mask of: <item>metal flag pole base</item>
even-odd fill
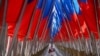
[[[53,48],[53,38],[50,39],[51,48]]]
[[[7,56],[7,55],[9,51],[9,48],[11,47],[9,47],[11,43],[12,39],[9,35],[7,41],[6,51],[5,56]]]

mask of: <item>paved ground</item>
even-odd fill
[[[65,56],[62,54],[61,53],[53,43],[53,47],[54,51],[49,53],[49,49],[51,48],[51,44],[49,44],[48,48],[45,50],[42,56]]]

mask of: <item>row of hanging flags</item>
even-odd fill
[[[18,40],[22,41],[26,36],[27,35],[28,35],[28,39],[31,40],[37,36],[38,36],[38,38],[43,40],[44,41],[49,38],[54,39],[54,41],[68,41],[68,40],[73,38],[75,39],[80,38],[84,36],[85,39],[88,39],[90,36],[92,31],[93,35],[94,33],[95,39],[98,39],[100,34],[100,1],[98,0],[1,0],[0,7],[0,24],[1,26],[4,19],[4,11],[6,12],[5,15],[6,15],[5,20],[5,21],[7,25],[7,35],[11,37],[12,38],[15,33],[15,31],[17,34]],[[18,31],[16,32],[16,27],[17,29],[18,27]],[[6,5],[5,2],[7,2],[7,6],[4,5]],[[6,10],[4,9],[5,7],[7,8]],[[21,20],[20,22],[18,21]],[[19,24],[18,26],[16,25]]]

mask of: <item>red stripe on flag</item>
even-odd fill
[[[34,10],[37,3],[37,0],[33,0],[35,1],[32,1],[29,3],[27,5],[23,16],[22,21],[20,25],[20,29],[19,30],[18,35],[19,37],[20,35],[19,40],[23,40],[24,38],[27,34],[27,33],[30,23],[31,18]],[[22,37],[21,38],[21,36],[22,36]]]
[[[6,22],[9,23],[16,23],[18,19],[18,18],[20,15],[21,9],[23,5],[24,1],[25,0],[8,0],[8,5],[6,18]]]
[[[37,9],[34,15],[34,19],[32,25],[32,27],[30,33],[29,39],[32,40],[35,32],[36,28],[39,18],[39,17],[41,13],[41,9]]]
[[[65,27],[64,22],[62,22],[62,25],[60,31],[61,32],[63,37],[63,41],[68,41],[69,39],[68,34],[67,30],[68,31],[66,28],[67,24]]]
[[[43,30],[46,24],[47,18],[45,18],[41,20],[40,26],[38,32],[38,37],[41,37],[41,35],[43,32]]]
[[[7,30],[8,36],[13,37],[14,31],[16,24],[15,23],[11,23],[11,25],[9,22],[8,27],[8,32]]]
[[[55,36],[54,38],[54,42],[61,42],[61,38],[60,33],[59,31]]]
[[[78,18],[76,14],[77,13],[73,13],[73,15],[71,15],[71,20],[69,21],[70,27],[72,31],[72,33],[74,36],[74,38],[79,38],[77,37],[81,34],[79,33],[80,31],[79,25],[77,20]]]
[[[83,15],[79,14],[77,15],[78,17],[78,19],[80,23],[80,27],[81,29],[80,34],[84,34],[83,35],[87,40],[89,37],[88,29],[86,23],[84,19],[85,17]]]
[[[94,1],[92,0],[88,0],[88,3],[84,3],[80,2],[79,1],[81,9],[83,14],[85,17],[85,21],[90,31],[94,33],[96,37],[97,40],[98,38],[98,34],[97,36],[98,30],[97,32],[97,28],[96,24],[97,26],[96,21],[95,10],[94,5]]]

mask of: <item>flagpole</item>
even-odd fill
[[[80,31],[82,31],[81,26],[80,28],[80,23],[81,22],[77,21]],[[84,37],[83,34],[81,34],[82,38]],[[76,11],[75,14],[74,16],[76,16]],[[78,18],[77,19],[78,21]],[[67,19],[67,21],[68,21],[68,20]]]
[[[35,30],[36,34],[33,34],[36,35],[38,31],[37,27],[38,28],[39,28],[39,25],[36,27],[36,32]],[[40,24],[41,18],[38,22],[38,24]],[[44,16],[42,15],[39,17],[42,18]],[[44,14],[44,9],[43,12]],[[46,8],[45,6],[44,8]],[[54,4],[54,1],[53,2]],[[52,3],[52,5],[53,5],[53,4]],[[34,36],[34,37],[35,37],[36,36]]]
[[[37,40],[36,39],[38,36],[37,35],[39,27],[41,20],[42,15],[44,8],[45,2],[47,1],[44,0],[41,13],[40,14],[39,18],[35,31],[33,38],[34,38],[32,41],[32,43],[30,49],[30,53],[32,53],[32,51],[33,43],[34,45]],[[34,41],[34,39],[35,39],[35,40]]]
[[[42,33],[45,33],[40,37],[43,37],[39,39],[39,40],[42,45],[44,39],[45,42],[45,38],[47,35],[46,36],[47,27],[45,30],[44,29]],[[47,42],[46,41],[46,43],[47,43]]]
[[[41,37],[39,41],[43,41],[45,38],[46,37],[47,37],[46,33],[47,29],[47,26],[45,30],[44,28],[44,31],[41,33],[45,33],[41,35],[43,36],[41,36],[42,38]]]
[[[6,40],[4,40],[6,37],[5,33],[6,35],[7,32],[6,31],[7,27],[6,22],[6,13],[8,1],[6,0],[5,0],[4,5],[4,9],[3,16],[2,20],[3,19],[1,28],[0,39],[0,46],[1,44],[0,51],[0,55],[3,53],[1,52],[5,50],[2,49],[4,49],[3,45],[4,47],[4,41]],[[2,0],[1,3],[2,4],[3,4]],[[3,37],[3,35],[4,35],[4,36]]]
[[[18,40],[17,40],[14,46],[12,47],[14,47],[13,50],[13,56],[16,56],[18,54],[16,53],[17,51]]]
[[[90,41],[91,43],[91,36],[92,38],[91,31],[89,29],[88,25],[87,27],[87,22],[85,22],[86,24],[87,29],[90,39],[90,40],[89,44],[91,45],[91,44]],[[92,54],[93,49],[92,51],[91,48],[92,50],[92,45],[91,47],[90,45],[90,50]],[[85,18],[86,18],[86,17],[84,12],[82,13],[84,17]],[[85,19],[84,20],[87,21]]]
[[[97,10],[96,5],[96,1],[94,0],[94,2],[95,12],[96,16],[95,14],[96,18],[97,26],[99,39],[100,39],[100,30],[98,17],[100,16],[97,15],[97,11],[96,8]],[[97,0],[98,4],[97,8],[98,7],[100,7],[100,2],[99,4],[100,0]]]
[[[43,41],[45,37],[47,29],[44,30],[44,28],[40,39],[39,40],[39,41]],[[43,35],[43,33],[44,33],[44,34]]]
[[[36,43],[36,49],[35,47],[36,54],[38,52],[39,42],[39,37]]]
[[[69,48],[71,48],[74,43],[75,39],[74,39],[74,36],[73,34],[68,19],[66,19],[67,23],[65,22],[65,19],[63,20],[64,21],[64,24],[66,26],[66,30],[67,30],[69,37],[71,43],[70,43],[70,47]],[[65,16],[67,18],[66,13],[65,13]],[[66,26],[66,24],[68,24],[68,27]],[[71,36],[70,33],[73,35]],[[68,30],[68,27],[69,27],[69,30]],[[70,33],[69,33],[69,30],[70,30]],[[73,46],[75,48],[75,46]],[[64,10],[63,10],[64,11]],[[72,38],[73,37],[73,38]],[[74,41],[73,40],[74,40]]]
[[[70,40],[74,40],[74,38],[71,38],[75,36],[73,34],[69,23],[68,20],[67,16],[65,14],[65,16],[67,19],[65,20],[64,18],[64,24],[68,33],[69,37]],[[68,23],[65,22],[66,20],[67,22]],[[68,29],[69,26],[69,31]],[[67,25],[68,25],[68,26],[67,27]],[[72,33],[72,36],[71,35]]]
[[[5,55],[7,42],[8,38],[7,34],[8,26],[7,24],[6,26],[5,34],[4,38],[5,36],[3,43],[4,44],[3,49],[4,53],[3,51],[3,56]]]
[[[96,46],[96,42],[93,32],[91,32],[92,37],[91,38],[91,43],[93,51],[94,54],[92,54],[97,56],[97,51]]]
[[[70,41],[71,42],[73,43],[75,41],[74,36],[71,29],[68,19],[65,20],[68,22],[66,23],[64,18],[64,23],[66,27],[66,29],[68,33]],[[66,13],[65,16],[67,18]],[[69,31],[68,29],[69,26]],[[67,25],[68,25],[68,26],[67,27]],[[72,35],[71,36],[71,34],[72,34]]]
[[[52,10],[52,8],[49,12],[48,17],[49,15],[49,17],[45,19],[49,19],[45,21],[47,22],[46,23],[42,33],[42,36],[44,37],[48,28],[48,26],[50,22],[50,18],[49,18],[50,17]],[[44,39],[42,38],[41,38],[42,41]],[[52,7],[53,9],[53,4]],[[54,2],[53,3],[54,5]]]
[[[63,19],[65,27],[66,27],[66,30],[68,34],[70,41],[71,42],[73,43],[75,43],[71,41],[73,40],[75,41],[74,36],[71,29],[68,19],[64,20],[66,19]],[[63,11],[65,14],[64,15],[67,19],[66,13],[64,11],[63,9]],[[70,42],[70,44],[69,48],[71,48],[71,44],[72,45]],[[69,31],[68,29],[69,26]],[[66,22],[67,20],[67,24]],[[72,33],[72,37],[71,35]],[[68,26],[67,27],[67,25],[68,25]]]
[[[63,37],[61,32],[59,32],[61,39],[63,45],[65,45],[64,42]],[[66,52],[63,53],[66,55]],[[65,38],[65,37],[64,36],[64,38]],[[65,40],[65,42],[66,42],[66,41]]]
[[[82,39],[82,43],[84,47],[81,48],[85,51],[84,49],[85,45],[85,41],[83,33],[81,33],[80,32]],[[81,32],[82,32],[82,29],[80,23],[78,16],[76,19],[78,20],[76,20],[79,28]],[[75,16],[77,16],[76,11],[75,12]],[[75,6],[73,4],[73,6],[75,10]]]
[[[13,39],[9,36],[8,35],[7,44],[5,52],[6,50],[5,55],[6,56],[7,56],[7,55],[9,51],[9,48],[11,47],[9,47],[12,40]]]
[[[67,24],[64,18],[63,19],[65,28],[66,28],[67,33],[70,40],[72,40],[71,37],[70,33],[68,29],[68,23]],[[66,21],[68,22],[68,20]],[[67,17],[66,16],[66,18],[67,18]]]
[[[90,37],[94,37],[91,35],[91,33],[88,27],[87,27],[87,31],[88,31]],[[87,25],[86,25],[87,26]]]
[[[99,15],[96,15],[99,13],[97,11],[100,7],[100,0],[96,0],[96,1],[94,0],[94,4],[96,17],[97,26],[99,39],[96,41],[97,45],[96,43],[97,51],[98,56],[100,55],[99,50],[99,49],[98,45],[100,41],[100,32],[99,19]],[[96,3],[97,2],[97,5]]]
[[[66,21],[65,21],[65,19],[63,20],[64,21],[64,25],[65,25],[70,41],[69,43],[69,48],[71,48],[74,43],[75,40],[74,38],[74,36],[72,32],[68,19],[66,19]],[[66,14],[63,9],[63,11],[65,13],[64,15],[66,18],[69,18],[66,16]],[[68,27],[69,27],[69,30],[68,30]],[[66,23],[66,21],[68,22]],[[71,52],[73,52],[72,50]],[[71,35],[72,34],[72,36]],[[67,26],[68,25],[68,26]],[[69,31],[70,31],[70,32]],[[71,34],[70,33],[71,33]]]
[[[62,33],[60,32],[59,32],[62,43],[64,45]],[[60,30],[59,29],[59,31],[60,31]]]
[[[0,56],[2,52],[3,55],[5,51],[6,50],[4,50],[5,48],[5,44],[7,36],[7,25],[6,25],[3,30],[3,35],[2,36],[0,46],[1,44],[0,51]]]
[[[91,38],[92,37],[93,37],[91,34],[90,30],[89,30],[87,26],[87,30]],[[80,24],[79,19],[77,18],[80,30],[82,31]],[[82,36],[84,37],[83,33]]]
[[[30,24],[28,28],[27,34],[24,39],[23,43],[24,45],[22,49],[22,55],[24,55],[25,45],[26,47],[26,42],[29,36],[32,25],[32,23],[34,19],[34,15],[37,8],[37,7],[36,5],[35,8],[33,11],[32,16],[30,22]],[[38,4],[38,0],[36,4],[37,5]],[[29,53],[31,54],[30,51]]]
[[[50,15],[51,11],[50,9],[48,20],[46,20],[46,23],[41,36],[42,38],[41,37],[39,41],[43,41],[44,38],[45,40],[46,35],[47,37],[49,36],[45,34],[47,33],[46,32],[48,28],[49,22],[50,24],[50,19],[49,18],[51,14]]]
[[[87,25],[87,30],[89,34],[90,37],[92,37],[91,33],[88,26]],[[97,23],[97,28],[99,28],[97,17],[97,13],[96,15],[96,19]],[[100,37],[99,31],[100,33],[100,29],[98,29],[98,33]],[[95,6],[95,14],[96,12],[96,4]],[[95,5],[95,0],[94,3]],[[84,13],[82,14],[84,15]],[[99,1],[100,0],[98,0],[98,1]],[[86,16],[84,16],[84,17],[85,17]]]
[[[83,47],[82,47],[81,51],[83,49],[85,51],[84,49],[85,45],[85,41],[83,33],[82,33],[78,32],[81,34]],[[82,32],[82,29],[80,23],[78,16],[77,19],[78,20],[76,20],[80,31]],[[75,10],[75,16],[77,16],[77,15]],[[80,37],[79,36],[79,38],[80,38]],[[78,52],[78,54],[79,54],[79,53]]]
[[[100,31],[99,22],[99,18],[98,17],[100,16],[97,15],[97,11],[100,6],[100,0],[97,0],[97,4],[99,5],[96,5],[96,1],[94,0],[95,13],[96,14],[95,17],[96,15],[96,20],[98,32],[98,35],[99,39],[95,42],[97,43],[99,41],[100,37]],[[98,48],[96,44],[96,46],[97,50],[96,48],[97,54],[99,56],[100,55],[98,51]]]
[[[50,18],[49,18],[51,14],[54,2],[53,0],[53,3],[48,15],[49,17],[45,19],[49,19],[45,21],[47,22],[46,23],[43,30],[42,34],[43,38],[46,33],[48,26],[50,22]]]
[[[49,33],[43,37],[46,37],[43,39],[47,39],[43,42],[46,43],[50,42],[50,37]]]
[[[31,19],[29,25],[28,29],[27,34],[24,39],[23,41],[23,45],[21,53],[22,53],[21,56],[24,56],[25,46],[26,48],[26,42],[29,36],[30,31],[32,26],[32,23],[34,18],[33,17],[35,16],[33,16],[36,10],[36,5],[35,8],[33,11]],[[36,4],[37,6],[38,1],[35,2],[37,2]]]
[[[17,35],[21,21],[26,7],[27,3],[28,0],[25,0],[21,13],[20,17],[19,18],[18,23],[17,23],[15,28],[14,31],[15,32],[12,38],[11,45],[10,43],[9,53],[8,51],[7,56],[10,56],[11,54],[12,48],[13,50],[15,43],[16,45],[17,39]]]
[[[73,35],[71,29],[68,30],[68,27],[71,28],[69,27],[69,22],[68,22],[68,19],[65,20],[63,17],[64,25],[66,27],[66,30],[68,34],[68,36],[70,40],[74,39],[71,37],[71,34],[72,34],[73,37]],[[67,20],[68,23],[66,23],[66,20]],[[71,34],[70,34],[70,31],[71,31]],[[67,18],[67,17],[66,17]],[[69,31],[70,30],[70,31]],[[72,38],[72,39],[71,38]]]

